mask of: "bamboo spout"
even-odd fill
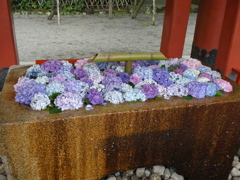
[[[162,53],[158,52],[154,53],[110,53],[96,54],[91,57],[88,62],[111,62],[126,61],[125,71],[128,73],[131,73],[132,67],[132,61],[143,60],[165,60],[167,59]]]

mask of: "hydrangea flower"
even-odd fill
[[[50,99],[49,98],[46,94],[40,92],[35,94],[34,95],[31,100],[30,105],[33,110],[42,110],[46,108],[50,103]]]
[[[198,76],[200,78],[205,77],[203,78],[208,78],[209,81],[213,81],[212,76],[210,74],[206,73],[203,73]]]
[[[18,91],[15,97],[15,101],[21,103],[25,103],[23,104],[29,105],[31,102],[31,100],[34,95],[35,94],[39,92],[46,94],[46,85],[37,83],[38,82],[33,81],[22,85],[21,87],[17,89]]]
[[[34,80],[38,83],[41,84],[47,84],[49,81],[49,77],[45,76],[40,76],[42,77],[38,77]]]
[[[82,82],[84,82],[88,84],[90,88],[93,84],[92,80],[87,77],[84,77],[79,80]]]
[[[72,68],[73,70],[73,65],[67,61],[65,60],[60,61],[63,63],[62,71],[67,71],[71,72]]]
[[[50,73],[48,72],[57,73],[63,72],[63,63],[62,61],[54,60],[50,60],[45,62],[41,65],[41,69],[45,71],[43,72]]]
[[[102,84],[96,84],[90,87],[91,90],[92,88],[96,89],[100,92],[102,92],[105,88],[106,87]]]
[[[207,72],[212,71],[210,67],[204,65],[200,65],[202,66],[199,66],[197,70],[198,70],[202,73],[203,73]]]
[[[131,90],[124,93],[123,96],[124,100],[128,102],[137,101],[146,101],[147,99],[144,93],[139,89],[131,89]]]
[[[122,85],[123,84],[115,83],[111,83],[106,85],[104,91],[103,89],[103,93],[106,93],[112,91],[121,91]]]
[[[93,83],[95,85],[101,83],[101,82],[104,78],[104,76],[100,75],[90,75],[89,78]]]
[[[66,110],[74,110],[79,108],[83,106],[83,104],[82,97],[75,93],[69,92],[63,92],[62,94],[58,95],[54,101],[54,103],[57,107],[63,111]]]
[[[60,83],[64,82],[67,78],[63,75],[62,74],[58,74],[55,76],[50,78],[49,81],[50,82],[54,82],[55,81]]]
[[[150,62],[151,61],[145,60],[138,60],[140,61],[135,61],[139,66],[143,67],[147,67],[151,65]]]
[[[65,81],[61,84],[64,86],[64,91],[66,92],[77,93],[81,90],[80,87],[80,80],[70,79],[69,79]]]
[[[69,71],[64,71],[60,74],[66,78],[64,79],[75,79],[75,76]]]
[[[204,82],[201,82],[194,81],[190,82],[187,86],[188,90],[188,94],[196,98],[204,98],[206,96],[207,86],[208,84]]]
[[[140,90],[144,93],[147,99],[151,99],[155,97],[159,94],[158,87],[157,85],[151,84],[146,84],[142,86]]]
[[[215,79],[214,82],[219,86],[226,92],[231,92],[233,90],[232,86],[229,82],[222,79]]]
[[[129,74],[124,72],[125,73],[121,73],[116,76],[120,77],[123,83],[129,83],[130,81],[130,75]]]
[[[100,70],[104,70],[107,69],[107,64],[109,63],[105,62],[97,62],[96,64]]]
[[[134,86],[134,88],[139,89],[144,85],[148,84],[152,84],[157,85],[157,82],[153,81],[155,80],[150,79],[142,81]]]
[[[83,68],[88,74],[89,76],[92,75],[100,75],[100,70],[96,64],[94,63],[88,63],[84,65]]]
[[[104,75],[102,76],[116,76],[117,74],[117,72],[111,69],[106,69],[108,70],[104,70],[102,74]]]
[[[166,92],[167,96],[176,96],[180,97],[187,96],[188,92],[188,89],[185,87],[178,84],[172,84],[166,88]]]
[[[74,65],[76,68],[81,68],[86,64],[88,63],[89,58],[83,58],[85,59],[80,59],[75,62]]]
[[[170,80],[170,76],[168,71],[161,69],[154,69],[153,74],[153,80],[157,82],[157,83],[166,87],[170,86],[170,85],[174,83]]]
[[[23,76],[23,77],[18,78],[18,82],[14,85],[14,88],[15,92],[19,92],[20,89],[27,84],[34,81],[34,79],[31,79],[27,77]]]
[[[189,69],[192,69],[197,70],[199,66],[200,67],[202,64],[200,63],[202,62],[196,59],[190,58],[186,58],[188,59],[184,59],[181,63],[181,64],[185,64]]]
[[[58,82],[54,81],[52,82],[50,82],[46,87],[46,92],[48,96],[50,96],[54,93],[60,93],[64,92],[65,86],[62,84]]]
[[[199,82],[209,82],[210,80],[208,78],[204,77],[198,77],[196,81]]]
[[[70,72],[77,77],[79,79],[83,78],[84,77],[88,76],[87,72],[85,70],[78,68],[74,69]]]
[[[125,67],[119,66],[114,70],[118,73],[123,73],[125,71]]]
[[[90,90],[86,96],[91,104],[93,105],[102,104],[104,101],[104,97],[101,92],[99,92],[96,88],[95,90],[94,88]]]
[[[211,76],[213,80],[216,79],[221,78],[221,74],[219,72],[215,71],[207,71],[209,72],[205,72],[210,75],[211,75]]]
[[[215,83],[209,82],[211,83],[207,83],[206,96],[215,96],[218,89],[218,87]]]
[[[104,100],[114,104],[119,104],[124,102],[123,99],[122,93],[118,91],[111,91],[104,94]]]
[[[26,73],[25,76],[31,78],[35,78],[43,76],[45,73],[41,68],[40,65],[35,65],[31,66],[30,68],[28,68]]]
[[[137,67],[132,71],[133,75],[135,73],[139,74],[142,78],[144,80],[148,79],[152,79],[153,75],[153,69],[152,69],[148,67]]]
[[[121,87],[121,91],[124,92],[131,91],[133,89],[132,86],[128,85],[130,84],[123,83]]]
[[[118,84],[122,84],[123,83],[120,77],[112,76],[107,76],[102,80],[102,84],[105,85],[107,85],[113,83]]]
[[[200,73],[198,70],[192,69],[188,69],[183,72],[183,77],[185,77],[191,80],[195,81]]]
[[[114,70],[119,66],[118,62],[108,62],[107,67],[107,69],[111,69]]]
[[[134,74],[130,75],[130,82],[134,84],[135,85],[141,82],[142,80],[142,79],[141,75],[137,73],[132,73]]]

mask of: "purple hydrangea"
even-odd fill
[[[206,95],[207,88],[208,84],[205,82],[201,82],[194,81],[190,82],[187,86],[188,90],[188,94],[196,98],[204,98]]]
[[[146,60],[141,60],[137,61],[134,61],[142,67],[145,67],[150,66],[150,61]]]
[[[61,84],[64,85],[64,90],[65,92],[78,93],[80,90],[80,81],[78,80],[73,79],[69,79],[65,81]]]
[[[31,102],[31,100],[34,95],[35,94],[39,92],[44,93],[42,94],[46,94],[46,85],[44,84],[40,84],[34,81],[27,83],[22,85],[21,88],[19,88],[17,93],[15,97],[15,101],[21,103],[25,103],[23,104],[29,105]]]
[[[107,85],[111,83],[120,84],[122,84],[123,83],[120,77],[112,76],[107,76],[102,80],[102,84],[105,85]]]
[[[80,79],[88,75],[88,74],[85,70],[78,68],[74,69],[70,72],[73,74],[79,79]]]
[[[50,78],[49,81],[50,82],[54,82],[55,81],[61,83],[65,81],[66,79],[66,77],[61,74],[57,74],[56,76]]]
[[[168,78],[170,78],[169,73],[169,72],[163,69],[154,69],[153,74],[153,80],[157,82],[157,83],[166,87],[170,86],[170,85],[174,83]]]
[[[63,92],[62,94],[58,95],[54,101],[54,103],[57,107],[63,111],[66,110],[74,110],[79,108],[83,106],[83,104],[82,97],[75,93],[67,92]]]
[[[41,67],[46,73],[50,72],[54,73],[58,73],[63,72],[63,63],[61,61],[55,60],[51,60],[44,62],[41,66]]]
[[[151,84],[146,84],[142,86],[140,90],[144,93],[147,99],[151,99],[155,97],[159,94],[158,87],[157,85]]]
[[[106,85],[104,91],[103,89],[103,93],[106,93],[112,91],[121,91],[122,87],[122,84],[116,83],[111,83]]]
[[[142,80],[141,74],[140,76],[138,73],[133,73],[135,74],[130,75],[130,82],[134,84],[135,85],[141,82]]]
[[[103,71],[103,76],[116,76],[117,75],[117,71],[116,73],[115,71],[111,69],[106,69],[108,70]]]
[[[34,79],[29,79],[31,78],[25,77],[24,76],[19,78],[18,77],[18,81],[14,86],[14,88],[15,92],[19,92],[22,88],[23,86],[27,86],[25,85],[27,84],[34,81]]]
[[[93,86],[93,81],[87,77],[84,77],[79,80],[86,83],[90,86],[89,87]]]
[[[176,96],[180,97],[187,96],[188,92],[188,89],[185,87],[181,85],[177,84],[173,84],[171,85],[166,88],[166,92],[167,96]]]
[[[89,102],[93,105],[102,104],[104,101],[104,97],[101,92],[100,92],[96,89],[91,89],[86,96],[87,99],[88,97]]]
[[[124,72],[119,74],[116,76],[120,77],[123,83],[129,83],[130,81],[130,75],[127,73]]]

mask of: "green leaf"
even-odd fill
[[[215,97],[217,97],[222,96],[222,95],[224,91],[223,90],[219,90],[218,92],[217,90]]]
[[[62,112],[62,110],[57,108],[56,106],[49,108],[49,112],[50,114],[54,114]]]
[[[149,26],[149,24],[141,24],[144,26]]]
[[[183,97],[185,100],[191,100],[193,97],[191,95],[188,95]]]
[[[49,97],[50,101],[54,101],[58,95],[62,94],[60,93],[52,93],[51,97],[50,95]]]
[[[180,68],[180,65],[175,65],[177,66],[172,66],[168,69],[171,71],[176,70],[174,69]]]
[[[91,104],[88,98],[85,98],[84,101],[86,104]]]

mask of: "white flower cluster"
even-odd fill
[[[119,104],[124,102],[123,99],[122,93],[117,91],[111,91],[104,94],[104,100],[114,104]]]
[[[43,93],[39,93],[41,92],[34,94],[33,99],[32,97],[30,105],[33,110],[41,110],[46,108],[50,103],[50,101],[47,95]]]

